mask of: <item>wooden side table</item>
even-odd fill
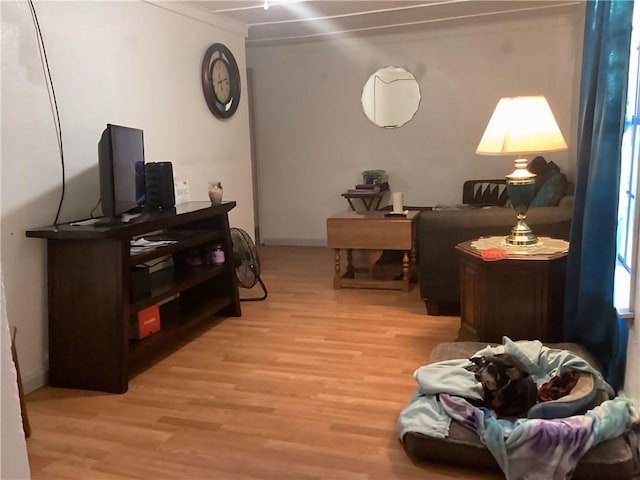
[[[386,217],[385,212],[377,211],[358,212],[352,211],[347,211],[327,218],[327,233],[328,245],[335,250],[335,265],[334,288],[339,289],[343,287],[399,289],[405,291],[409,290],[410,277],[416,262],[415,243],[416,221],[419,211],[409,211],[405,217]],[[353,249],[362,250],[369,250],[369,274],[384,250],[403,250],[402,270],[403,275],[401,280],[383,280],[370,278],[356,278],[357,271],[352,264],[352,253]],[[345,249],[347,253],[347,265],[345,274],[341,274],[341,249]]]
[[[483,341],[501,343],[503,335],[515,340],[539,340],[543,342],[557,342],[561,340],[561,327],[564,304],[566,262],[568,243],[561,240],[549,239],[560,245],[564,242],[567,248],[547,249],[546,254],[534,249],[528,254],[509,254],[508,258],[497,261],[484,261],[475,240],[457,244],[456,249],[460,257],[461,323],[457,340]]]

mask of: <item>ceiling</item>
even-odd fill
[[[223,15],[248,26],[247,46],[256,46],[335,38],[341,35],[358,35],[392,33],[414,29],[423,29],[428,25],[437,25],[446,22],[475,22],[490,18],[539,15],[558,15],[578,7],[584,0],[532,0],[449,0],[389,1],[279,0],[267,1],[269,8],[265,10],[265,0],[199,0],[188,3],[195,7],[217,15]]]

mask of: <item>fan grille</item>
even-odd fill
[[[230,229],[232,241],[234,259],[236,267],[236,275],[239,283],[246,288],[252,288],[256,283],[260,274],[260,265],[255,246],[250,236],[243,230],[234,227]]]

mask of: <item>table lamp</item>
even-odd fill
[[[514,155],[518,157],[515,161],[515,170],[506,177],[507,190],[518,221],[506,238],[507,245],[534,245],[539,241],[525,222],[526,214],[535,193],[535,174],[528,171],[525,155],[563,151],[568,148],[547,101],[543,96],[523,96],[500,99],[475,152],[481,155]]]

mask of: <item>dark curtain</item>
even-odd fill
[[[633,10],[633,1],[589,1],[586,7],[579,117],[577,174],[575,200],[571,232],[571,244],[567,262],[567,274],[563,331],[564,340],[581,344],[595,357],[607,381],[617,390],[623,386],[628,331],[625,321],[617,317],[613,304],[614,277],[616,258],[616,236],[620,172],[620,156],[628,73]]]

